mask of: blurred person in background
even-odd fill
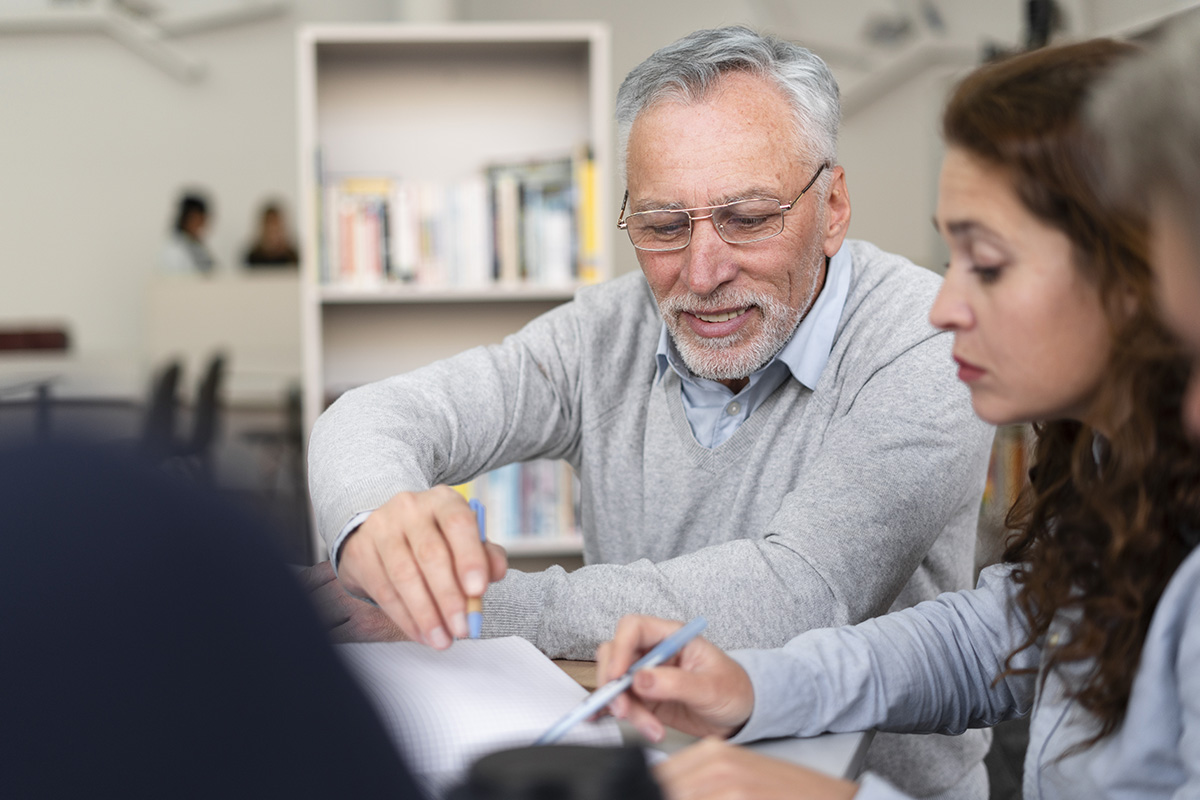
[[[210,205],[206,197],[199,192],[189,191],[182,195],[179,201],[174,223],[161,257],[161,270],[168,274],[211,274],[215,266],[215,260],[206,246],[205,239],[210,222]]]
[[[282,206],[276,202],[272,201],[263,205],[258,217],[258,227],[254,240],[243,256],[247,267],[257,268],[266,267],[285,267],[297,265],[299,258],[297,249],[288,231]]]

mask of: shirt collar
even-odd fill
[[[844,244],[829,261],[824,286],[807,314],[783,348],[765,365],[754,374],[758,375],[771,368],[777,362],[783,363],[794,378],[810,389],[814,389],[828,360],[848,293],[852,269],[849,249]],[[664,323],[661,328],[656,355],[657,368],[656,381],[660,380],[669,366],[685,381],[697,380],[686,367],[674,344]]]

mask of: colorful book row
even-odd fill
[[[564,461],[538,460],[507,465],[487,473],[470,482],[456,487],[466,498],[481,500],[486,510],[488,539],[502,545],[579,537],[579,483],[571,467]]]
[[[326,284],[368,286],[399,282],[430,287],[484,287],[493,284],[567,285],[597,281],[594,162],[587,156],[491,166],[478,175],[452,182],[413,181],[381,176],[326,177],[321,192],[321,282]]]

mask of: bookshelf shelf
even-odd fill
[[[577,536],[564,536],[547,539],[532,539],[527,541],[519,539],[502,541],[500,542],[510,557],[534,557],[576,555],[582,550],[582,539]]]
[[[495,303],[529,301],[555,301],[562,302],[572,298],[580,283],[563,285],[518,284],[509,286],[502,284],[476,288],[466,287],[441,287],[394,285],[386,285],[375,287],[360,287],[337,285],[324,285],[319,288],[321,302],[327,304],[364,304],[379,303],[402,304],[435,303],[471,303],[478,302]]]
[[[611,173],[611,99],[608,27],[590,23],[488,23],[316,25],[302,27],[297,35],[298,133],[302,247],[301,313],[305,426],[308,431],[326,405],[348,388],[410,370],[477,345],[498,342],[536,316],[571,298],[580,285],[612,276],[609,236],[598,234],[612,226],[606,176]],[[566,555],[580,552],[577,537],[513,540],[521,555]],[[489,239],[482,247],[463,231],[485,231]],[[453,243],[446,249],[429,248],[429,242]],[[514,262],[513,235],[520,238]]]

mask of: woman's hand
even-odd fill
[[[664,725],[694,735],[727,737],[741,728],[749,717],[754,705],[753,688],[745,671],[722,651],[705,639],[698,638],[691,641],[663,665],[637,671],[631,689],[613,701],[608,709],[615,716],[628,720],[643,736],[652,741],[660,741],[665,733]],[[597,651],[597,681],[601,685],[619,677],[638,659],[682,625],[676,622],[651,617],[632,615],[621,620],[611,641],[601,644]]]
[[[679,752],[655,768],[655,775],[667,800],[777,800],[804,798],[816,798],[820,800],[848,800],[854,797],[858,788],[857,784],[829,776],[788,762],[772,758],[710,737]]]

